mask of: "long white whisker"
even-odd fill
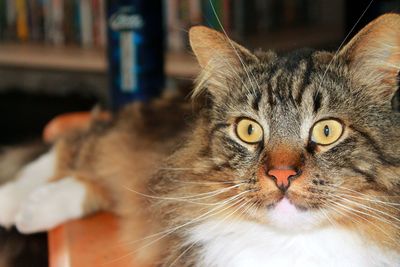
[[[379,221],[392,225],[398,229],[400,229],[399,225],[393,224],[393,222],[375,215],[370,213],[366,212],[350,207],[338,202],[335,204],[343,207],[347,207],[346,208],[360,214],[376,219]],[[339,199],[341,198],[336,198]]]
[[[332,226],[337,226],[337,225],[324,210],[323,208],[319,208],[318,210],[326,217]]]
[[[398,241],[392,238],[384,229],[373,222],[372,222],[366,218],[357,214],[351,210],[346,206],[337,206],[337,203],[332,201],[330,201],[331,205],[330,208],[343,216],[348,217],[346,213],[345,214],[346,211],[351,213],[353,215],[363,220],[372,225],[382,232],[384,234],[391,240],[395,243],[398,243]],[[359,222],[351,218],[352,221],[357,224]],[[335,205],[336,207],[335,209],[332,205]]]
[[[134,241],[126,242],[126,244],[130,244],[134,243],[148,239],[159,236],[172,231],[172,232],[195,222],[204,218],[204,217],[208,218],[209,214],[213,215],[214,214],[210,214],[219,208],[224,206],[225,205],[230,204],[235,201],[239,198],[244,194],[249,192],[252,190],[248,190],[240,193],[225,200],[221,201],[218,205],[207,212],[181,225],[165,230],[161,232],[150,235],[144,238],[140,239]]]
[[[348,193],[338,193],[338,194],[349,197],[353,199],[356,199],[370,202],[375,203],[377,203],[382,204],[386,206],[386,208],[391,208],[400,211],[400,208],[397,208],[397,206],[400,206],[400,204],[398,203],[388,202],[376,199],[364,197],[360,197],[352,195]]]
[[[154,237],[161,236],[149,242],[143,246],[132,251],[122,256],[112,260],[105,264],[109,264],[120,260],[134,254],[138,251],[145,248],[150,246],[155,243],[171,234],[177,230],[191,224],[201,220],[205,215],[207,219],[207,217],[212,216],[221,212],[233,206],[242,201],[242,198],[237,199],[238,196],[234,196],[237,198],[233,200],[232,199],[228,201],[229,205],[222,210],[216,212],[209,215],[210,213],[215,211],[215,210],[220,207],[216,207],[206,213],[199,216],[194,219],[190,220],[190,221],[176,227],[154,234],[153,234],[141,239],[125,243],[126,245],[135,243],[141,241],[143,241]],[[225,204],[227,203],[223,203],[222,208]]]
[[[135,190],[125,186],[124,187],[129,191],[144,197],[155,199],[166,200],[172,200],[177,201],[181,200],[185,201],[188,200],[192,201],[204,199],[213,197],[214,196],[224,193],[230,190],[238,187],[244,184],[240,183],[232,186],[204,193],[188,196],[168,197],[163,197],[155,196],[139,192]]]
[[[178,256],[169,266],[170,267],[174,265],[178,260],[192,248],[196,245],[196,242],[195,242],[192,244],[179,255]]]
[[[113,260],[110,263],[120,260],[123,258],[127,257],[130,255],[134,254],[138,251],[145,248],[150,246],[155,243],[171,234],[181,228],[199,221],[210,217],[222,212],[225,210],[230,208],[239,203],[244,199],[240,198],[233,201],[233,205],[231,202],[227,207],[224,207],[223,209],[213,213],[211,215],[209,214],[217,208],[214,208],[206,213],[192,220],[177,227],[175,227],[169,230],[164,234],[156,239],[151,241],[143,246],[123,256]],[[154,234],[153,237],[160,234],[159,232],[158,234]],[[238,197],[241,195],[237,195],[234,197]],[[248,193],[245,191],[241,193]],[[144,238],[147,239],[151,236]],[[162,233],[166,231],[161,232]]]
[[[397,221],[400,222],[400,219],[399,219],[392,215],[380,210],[374,208],[352,200],[348,199],[345,197],[337,197],[344,201],[348,202],[352,204],[354,204],[363,209],[363,210],[372,211],[379,213]]]
[[[382,198],[390,198],[388,197],[394,198],[398,198],[400,201],[400,196],[377,196],[365,194],[352,189],[341,186],[331,185],[330,185],[326,187],[332,187],[337,188],[341,190],[346,190],[356,195],[349,194],[351,193],[346,194],[346,193],[342,191],[342,193],[354,199],[358,199],[371,202],[383,204],[391,208],[398,210],[400,210],[400,209],[395,207],[400,206],[400,203],[385,201],[378,199],[379,197]]]
[[[248,201],[241,204],[241,205],[237,207],[234,211],[229,214],[224,218],[217,223],[212,226],[213,227],[215,228],[216,227],[219,225],[234,214],[235,213],[240,210],[243,206],[245,206],[250,202]],[[197,244],[197,242],[193,242],[189,247],[190,248],[185,249],[185,251],[184,251],[169,265],[170,267],[174,265],[180,258],[196,244]]]
[[[243,60],[240,56],[236,48],[228,36],[226,31],[223,26],[218,16],[214,6],[211,0],[209,0],[210,5],[213,11],[215,18],[216,16],[217,21],[231,46],[233,49],[241,64],[244,69],[249,80],[252,84],[253,91],[255,88],[255,87],[250,77],[249,72],[246,65],[245,65]],[[257,86],[259,90],[261,90],[254,76],[254,74],[252,74],[254,81]]]

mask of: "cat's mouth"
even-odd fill
[[[292,207],[300,211],[306,212],[308,209],[306,206],[300,204],[293,201],[285,195],[273,203],[270,204],[266,207],[271,210],[274,209],[281,209],[282,207]],[[285,209],[287,208],[283,208]]]
[[[274,226],[278,228],[289,230],[300,230],[307,229],[318,223],[319,216],[316,216],[316,212],[292,200],[286,196],[284,196],[272,204],[267,207],[266,213],[268,222]]]

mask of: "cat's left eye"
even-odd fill
[[[243,118],[237,122],[236,127],[236,133],[239,138],[243,141],[247,143],[252,144],[260,142],[263,138],[263,130],[261,126],[256,122],[252,120]]]
[[[316,123],[313,127],[311,133],[311,141],[319,145],[328,145],[332,144],[338,140],[341,136],[343,132],[343,127],[342,123],[334,119],[328,119],[326,120],[322,120]]]

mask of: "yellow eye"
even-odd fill
[[[339,121],[331,119],[327,119],[329,120],[323,120],[318,122],[313,126],[312,131],[311,140],[316,143],[320,145],[328,145],[332,144],[338,140],[341,136],[343,132],[343,125]]]
[[[261,126],[256,122],[252,120],[246,119],[242,119],[237,123],[236,127],[236,131],[237,135],[242,141],[252,144],[260,142],[263,138],[263,130]]]

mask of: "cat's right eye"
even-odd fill
[[[242,118],[237,122],[236,127],[236,133],[239,138],[243,141],[250,144],[254,144],[259,142],[262,141],[263,137],[263,130],[261,126],[256,122],[252,120],[244,118]]]
[[[338,140],[341,136],[343,132],[343,127],[342,123],[334,119],[325,119],[327,120],[322,120],[316,123],[313,127],[311,133],[311,140],[315,143],[319,145],[328,145],[332,144]]]

